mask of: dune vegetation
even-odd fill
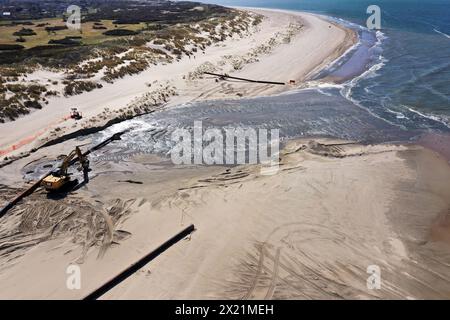
[[[28,1],[22,0],[21,20],[3,21],[0,25],[0,122],[10,121],[39,107],[46,103],[48,96],[69,96],[96,89],[123,77],[139,73],[159,63],[170,63],[197,52],[204,51],[207,47],[231,37],[243,35],[250,27],[262,22],[259,16],[218,6],[187,2],[159,2],[110,1],[106,7],[102,1],[84,1],[91,7],[82,7],[81,29],[77,30],[66,27],[67,15],[52,15],[26,14]],[[46,71],[44,79],[35,79],[32,73]],[[49,12],[53,5],[44,1],[40,4]],[[62,4],[68,1],[61,0],[56,2]]]

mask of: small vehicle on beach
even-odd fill
[[[76,109],[78,108],[73,108],[71,109],[70,118],[73,119],[78,120],[82,119],[82,114]]]

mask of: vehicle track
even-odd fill
[[[276,284],[278,276],[280,261],[280,257],[281,247],[278,247],[276,253],[274,263],[274,267],[272,273],[272,277],[271,284],[266,294],[265,299],[266,300],[268,300],[272,298],[276,287]]]

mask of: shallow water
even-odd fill
[[[194,121],[201,121],[203,130],[211,128],[225,129],[229,128],[280,129],[280,139],[308,137],[333,137],[365,143],[371,143],[391,141],[410,140],[421,132],[420,128],[407,128],[391,124],[372,115],[364,109],[356,106],[339,94],[339,89],[333,88],[319,90],[314,89],[304,90],[276,96],[237,100],[218,100],[185,105],[136,118],[113,126],[102,132],[95,135],[95,140],[99,142],[114,133],[127,129],[132,129],[128,133],[122,136],[122,140],[107,148],[109,156],[132,154],[136,152],[167,154],[175,144],[171,139],[171,135],[177,128],[185,128],[192,132],[194,125]]]

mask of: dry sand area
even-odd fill
[[[94,177],[89,185],[61,200],[47,199],[44,192],[37,192],[0,221],[0,268],[1,298],[81,298],[191,223],[197,228],[195,232],[169,249],[101,298],[108,299],[361,299],[395,298],[404,299],[450,298],[449,185],[450,169],[444,158],[422,147],[386,145],[366,146],[331,140],[290,141],[281,153],[281,166],[277,175],[263,177],[258,166],[218,167],[175,167],[153,156],[138,156],[123,162],[93,162]],[[80,264],[82,272],[82,290],[67,290],[66,285],[66,267],[72,263]],[[367,290],[367,268],[377,264],[381,270],[381,290]]]
[[[123,109],[132,110],[154,100],[165,102],[159,97],[163,90],[167,96],[172,96],[168,102],[172,105],[203,99],[225,98],[237,98],[276,93],[294,88],[290,86],[261,85],[227,81],[215,82],[213,77],[202,77],[202,71],[213,71],[251,79],[286,82],[296,80],[298,85],[303,85],[310,75],[336,59],[355,43],[357,37],[353,32],[323,20],[317,16],[304,13],[250,9],[265,16],[263,22],[254,30],[242,38],[229,39],[207,48],[204,54],[200,52],[190,58],[186,57],[170,64],[153,66],[140,74],[123,78],[112,84],[103,83],[103,88],[71,97],[58,97],[50,99],[48,104],[41,110],[35,111],[12,122],[0,124],[0,150],[5,150],[22,141],[27,141],[26,145],[7,154],[9,156],[28,151],[51,139],[85,128],[100,126],[118,115],[116,111]],[[68,116],[71,107],[76,107],[83,113],[84,119],[80,121],[62,120]],[[36,76],[51,77],[51,72],[38,72]]]

